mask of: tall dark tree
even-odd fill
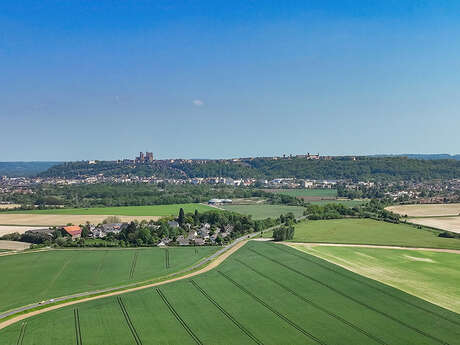
[[[194,224],[195,226],[199,225],[200,221],[199,220],[199,213],[197,209],[195,209],[194,216]]]
[[[184,223],[184,220],[185,216],[183,208],[180,208],[179,212],[178,221],[179,225],[182,227]]]

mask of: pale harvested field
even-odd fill
[[[409,217],[422,217],[445,216],[456,216],[460,215],[460,203],[454,203],[450,204],[424,204],[404,205],[390,206],[385,209],[401,215],[406,215]]]
[[[102,221],[112,215],[60,215],[38,214],[0,214],[0,224],[15,225],[49,226],[61,226],[70,223],[77,225],[84,224],[88,221],[93,224],[103,223]],[[157,220],[162,217],[154,216],[117,216],[124,222],[129,222],[133,220]]]
[[[13,241],[0,240],[0,249],[15,250],[22,250],[26,249],[30,247],[30,243],[21,242]]]
[[[460,233],[460,217],[440,217],[436,218],[417,218],[407,219],[412,223],[432,227],[457,233]]]
[[[13,209],[21,207],[21,205],[17,204],[0,204],[0,209]]]
[[[22,234],[26,232],[27,230],[38,229],[39,229],[39,227],[21,226],[0,226],[0,237],[7,234],[16,233]]]

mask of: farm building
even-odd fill
[[[67,226],[62,228],[66,233],[72,237],[72,239],[76,239],[81,237],[81,228],[78,226]]]
[[[24,233],[28,234],[39,235],[43,235],[51,237],[53,236],[54,230],[47,228],[42,228],[40,229],[36,229],[28,230]]]
[[[128,226],[128,223],[111,223],[107,224],[102,224],[93,230],[91,232],[93,237],[103,238],[109,234],[110,233],[118,234],[124,229]]]
[[[218,205],[232,203],[232,200],[230,199],[217,199],[213,198],[215,199],[210,199],[208,202],[208,204],[213,205]]]

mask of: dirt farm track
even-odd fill
[[[101,222],[111,215],[61,215],[39,214],[0,214],[0,225],[18,225],[41,226],[61,226],[70,223],[77,225],[86,223],[88,221],[93,224],[103,223]],[[156,220],[160,218],[156,216],[117,216],[124,222],[129,222],[136,219],[140,221],[143,220]]]

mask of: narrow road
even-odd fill
[[[433,248],[413,247],[394,246],[384,245],[378,245],[356,244],[352,244],[330,243],[304,242],[281,242],[282,244],[290,246],[295,245],[299,245],[312,247],[317,246],[325,246],[346,247],[350,247],[373,248],[392,249],[401,250],[405,250],[426,251],[439,252],[460,254],[460,250],[450,249]]]

